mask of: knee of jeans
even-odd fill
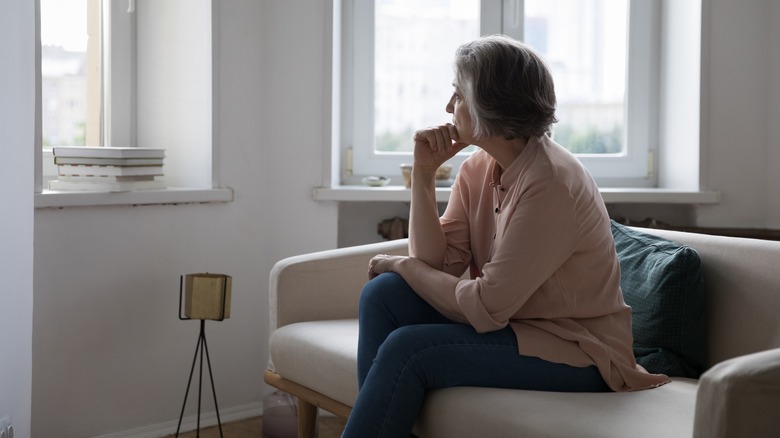
[[[361,292],[359,300],[359,307],[362,308],[367,305],[371,305],[380,302],[384,301],[391,291],[397,290],[398,286],[403,283],[402,277],[395,273],[385,273],[376,277],[365,284]]]
[[[421,327],[413,325],[400,327],[391,332],[382,344],[377,355],[378,361],[383,356],[396,359],[408,356],[417,352],[421,348],[417,345],[421,339]]]

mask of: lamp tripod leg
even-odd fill
[[[195,353],[192,364],[185,393],[184,399],[177,427],[176,436],[177,437],[179,436],[180,428],[184,413],[189,392],[191,385],[193,375],[195,366],[198,356],[198,354],[201,349],[201,338],[199,335],[198,341],[196,345]],[[201,332],[201,336],[204,334]]]
[[[197,432],[196,434],[196,438],[199,438],[201,413],[201,409],[203,369],[203,347],[205,342],[205,338],[204,327],[205,321],[201,319],[201,330],[199,338],[200,343],[199,344],[200,353],[199,370],[198,395],[198,400],[197,417],[196,428]]]
[[[203,337],[203,341],[202,346],[205,352],[211,385],[213,398],[217,417],[218,425],[220,433],[220,438],[222,438],[223,434],[219,412],[215,387],[210,360],[210,359],[204,331]],[[203,354],[201,354],[201,374],[202,372],[202,360]]]
[[[183,403],[175,437],[179,437],[180,428],[183,417],[196,363],[198,360],[198,355],[200,352],[199,371],[198,394],[197,433],[196,431],[196,437],[200,437],[200,419],[202,391],[203,367],[203,363],[204,351],[206,359],[217,418],[220,435],[223,438],[223,434],[221,420],[219,413],[215,387],[205,334],[205,320],[201,320],[200,331],[193,360]]]

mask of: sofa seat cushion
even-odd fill
[[[415,428],[415,434],[421,437],[550,437],[633,438],[692,437],[697,385],[697,380],[675,377],[671,383],[649,390],[619,393],[564,393],[466,387],[459,387],[433,391],[428,394]]]
[[[512,437],[516,436],[545,437],[577,436],[582,437],[687,437],[692,436],[697,380],[676,377],[671,383],[654,389],[627,393],[559,393],[488,388],[458,387],[429,392],[415,429],[419,437]],[[357,397],[356,366],[358,325],[355,319],[295,323],[281,327],[273,332],[270,339],[270,352],[274,370],[284,378],[309,388],[352,407]]]
[[[280,327],[272,333],[269,342],[270,356],[273,370],[286,379],[311,389],[349,406],[353,406],[357,397],[357,349],[358,323],[356,319],[348,320],[330,320],[296,323]]]

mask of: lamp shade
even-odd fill
[[[222,320],[230,317],[231,295],[232,277],[222,274],[196,273],[183,276],[182,286],[184,290],[184,314],[187,319]]]

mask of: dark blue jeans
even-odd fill
[[[427,390],[458,386],[471,386],[569,392],[601,392],[610,391],[595,366],[580,368],[520,355],[515,334],[509,327],[490,333],[478,333],[470,326],[453,322],[442,315],[418,296],[398,274],[385,273],[372,280],[364,287],[360,298],[359,311],[358,375],[360,391],[342,437],[370,438],[377,437],[409,437]]]

